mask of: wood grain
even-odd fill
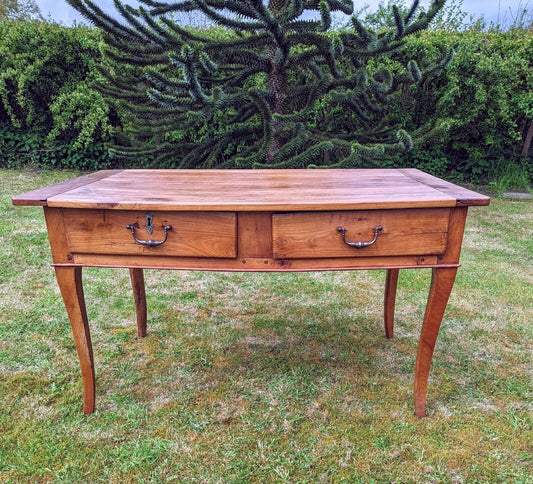
[[[342,212],[305,212],[273,214],[273,250],[275,258],[316,258],[339,257],[359,257],[397,255],[423,255],[444,253],[446,249],[449,214],[449,209],[409,209],[401,210],[350,211]],[[373,239],[373,229],[380,224],[383,228],[373,245],[360,249],[351,247],[345,244],[337,228],[341,226],[347,229],[346,238],[351,241],[368,241]]]
[[[306,259],[240,258],[231,259],[213,258],[172,257],[160,256],[156,257],[94,254],[73,254],[73,263],[84,266],[126,268],[141,267],[147,269],[195,270],[210,271],[245,272],[274,272],[317,271],[340,270],[373,269],[382,269],[390,267],[403,268],[414,268],[435,267],[441,265],[438,261],[436,256],[409,256],[399,257],[389,256],[379,257]],[[458,264],[450,264],[450,266],[458,267]]]
[[[143,269],[139,268],[132,268],[130,271],[130,276],[133,292],[135,305],[137,325],[137,336],[141,338],[146,336],[147,332],[147,307],[145,289],[144,276]]]
[[[468,209],[467,207],[457,207],[457,208],[450,210],[449,229],[449,237],[450,243],[449,243],[445,254],[439,256],[439,260],[444,264],[451,263],[459,263],[464,231]]]
[[[127,210],[255,211],[346,210],[370,208],[445,207],[455,206],[456,199],[396,170],[378,169],[370,170],[126,170],[54,196],[48,198],[47,205],[53,207],[101,208]]]
[[[238,214],[238,258],[270,258],[272,255],[272,214],[269,212],[243,212]]]
[[[384,325],[386,338],[390,339],[393,338],[394,330],[394,323],[395,307],[397,286],[399,273],[399,269],[387,269],[385,286],[384,305]]]
[[[415,415],[420,418],[425,417],[426,411],[427,387],[432,358],[441,323],[454,282],[457,272],[457,268],[435,268],[432,272],[431,284],[419,341],[415,366],[414,385]]]
[[[347,210],[371,208],[391,208],[486,205],[490,202],[488,197],[431,176],[415,169],[354,169],[301,170],[106,170],[13,197],[14,205],[39,205],[55,207],[72,207],[141,210],[200,210],[245,211],[311,210]]]
[[[48,199],[56,195],[64,193],[76,188],[84,186],[110,176],[119,172],[121,170],[104,170],[86,175],[57,184],[44,187],[43,188],[12,197],[12,202],[15,205],[30,206],[46,206]]]
[[[458,185],[446,181],[416,169],[398,169],[401,173],[430,187],[440,191],[455,198],[457,206],[485,206],[490,204],[490,197],[484,195],[467,189]]]
[[[68,246],[68,242],[66,236],[67,232],[64,221],[63,209],[44,207],[44,212],[48,235],[52,253],[52,259],[54,263],[72,263],[73,259],[72,255],[69,251]]]
[[[55,267],[57,281],[62,295],[69,319],[80,363],[83,385],[84,398],[83,405],[83,413],[90,414],[94,412],[95,404],[95,377],[93,353],[82,284],[82,267]]]
[[[151,236],[146,230],[146,212],[136,211],[123,211],[64,209],[69,250],[74,253],[117,254],[156,256],[185,256],[234,258],[237,254],[236,214],[223,212],[151,212],[153,216],[154,231]],[[125,227],[138,222],[139,228],[135,230],[137,238],[144,240],[162,240],[164,236],[163,225],[171,225],[172,229],[168,234],[168,239],[164,244],[154,247],[148,247],[135,242],[130,230]]]

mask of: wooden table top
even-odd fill
[[[248,211],[313,211],[467,206],[474,205],[489,205],[490,198],[437,178],[415,169],[351,169],[247,170],[133,170],[104,170],[14,197],[12,202],[16,205],[36,205],[52,207],[127,210]]]

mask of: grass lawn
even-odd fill
[[[12,207],[10,196],[76,176],[75,172],[0,171],[0,482],[227,483],[270,482],[305,483],[370,482],[533,483],[533,201],[494,200],[489,207],[471,207],[463,247],[462,262],[438,340],[428,390],[428,418],[420,420],[413,416],[412,385],[415,356],[431,270],[407,270],[400,272],[395,339],[385,340],[382,322],[384,271],[264,274],[145,271],[149,314],[147,338],[138,340],[128,270],[84,269],[85,290],[94,348],[97,379],[97,411],[89,417],[81,413],[82,387],[78,361],[67,317],[53,273],[42,208]]]

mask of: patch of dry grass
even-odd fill
[[[67,319],[51,267],[42,209],[10,206],[11,195],[74,176],[64,172],[42,173],[0,171],[0,482],[351,482],[533,482],[532,384],[533,380],[533,202],[493,200],[491,206],[470,210],[460,270],[437,344],[429,387],[429,418],[420,421],[413,416],[412,377],[418,337],[429,283],[429,270],[402,271],[399,283],[395,340],[386,341],[382,326],[383,271],[286,274],[226,274],[191,272],[146,271],[149,316],[149,336],[137,340],[128,276],[126,270],[86,269],[84,278],[97,370],[97,412],[89,417],[81,414],[81,386],[78,363]]]

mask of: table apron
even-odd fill
[[[94,257],[84,254],[79,256],[74,255],[72,263],[53,263],[52,267],[84,267],[131,268],[177,270],[235,272],[299,272],[322,271],[361,270],[406,269],[441,268],[460,268],[460,263],[439,263],[436,257],[428,257],[412,258],[400,257],[378,258],[339,259],[285,260],[254,258],[236,260],[212,259],[189,259],[185,258],[178,261],[172,259],[156,260],[162,258],[136,258],[99,255]]]

